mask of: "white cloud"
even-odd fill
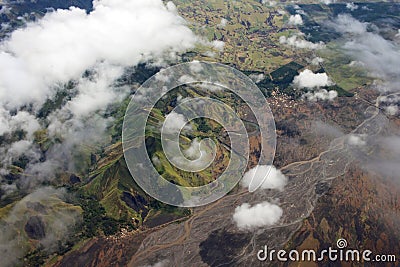
[[[291,15],[289,18],[288,24],[289,23],[291,25],[302,25],[303,23],[303,22],[302,18],[300,14],[294,14],[296,15]]]
[[[206,141],[201,142],[197,139],[192,140],[189,146],[181,150],[179,142],[172,140],[163,140],[163,148],[168,160],[177,167],[181,169],[186,171],[197,172],[202,170],[208,167],[212,163],[215,158],[215,148],[212,144],[211,146],[206,145],[211,143]],[[209,146],[212,150],[208,149]]]
[[[369,9],[368,6],[365,5],[360,8],[363,10],[371,11],[370,7]]]
[[[9,117],[11,117],[8,111],[5,110],[0,108],[0,114],[1,112],[0,119],[0,135],[4,135],[2,134],[9,132]]]
[[[91,79],[87,79],[81,78],[76,89],[79,92],[77,96],[68,101],[64,109],[68,109],[71,114],[78,118],[85,117],[94,112],[99,111],[104,111],[110,103],[119,102],[129,93],[129,88],[125,87],[121,88],[115,88],[111,89],[113,81],[122,75],[123,69],[119,67],[107,66],[102,64],[96,67],[96,71],[97,71]]]
[[[299,38],[299,36],[298,35],[294,35],[290,37],[282,36],[280,36],[279,41],[281,44],[285,44],[296,48],[305,49],[309,49],[313,50],[322,48],[326,45],[323,42],[315,43],[310,42],[306,40]]]
[[[24,155],[27,159],[32,160],[38,161],[40,158],[40,154],[38,150],[32,143],[32,141],[24,140],[19,140],[21,141],[13,142],[15,143],[5,145],[0,148],[0,153],[4,154],[3,155],[0,162],[2,166],[8,166],[10,165],[16,160],[20,157]],[[5,174],[9,172],[6,170],[0,170],[2,171],[0,172]]]
[[[350,62],[349,65],[351,67],[365,67],[365,64],[361,61],[354,60]]]
[[[68,10],[59,10],[49,13],[42,19],[12,33],[11,38],[1,45],[0,64],[0,86],[2,94],[2,101],[14,106],[28,103],[33,100],[42,101],[46,96],[51,95],[48,88],[56,82],[66,82],[71,79],[79,77],[87,69],[92,67],[102,60],[112,64],[126,66],[134,65],[149,58],[161,56],[165,50],[174,51],[181,51],[192,47],[198,38],[184,24],[183,19],[166,8],[160,0],[136,0],[132,1],[112,0],[94,1],[94,10],[88,15],[84,9],[72,8]]]
[[[219,51],[223,51],[225,44],[223,41],[217,40],[215,40],[211,42],[212,46],[213,47],[217,50]]]
[[[364,140],[366,136],[362,135],[351,134],[347,136],[347,141],[346,139],[347,144],[351,145],[352,146],[362,146],[366,145],[366,141]]]
[[[228,19],[222,18],[220,22],[217,26],[217,27],[222,28],[224,28],[227,24],[228,21],[226,20]]]
[[[266,76],[262,73],[258,74],[251,74],[250,73],[249,78],[253,80],[253,82],[258,83],[264,79],[265,77]]]
[[[37,160],[40,158],[40,154],[36,146],[32,141],[34,138],[34,132],[41,128],[40,127],[38,120],[32,115],[25,111],[18,112],[16,115],[12,116],[5,110],[0,108],[0,136],[6,134],[10,134],[18,130],[22,130],[26,133],[24,140],[18,140],[13,143],[9,142],[4,142],[0,149],[0,173],[4,174],[8,173],[7,167],[23,155],[30,160]]]
[[[321,0],[321,3],[328,5],[332,3],[335,3],[337,1],[335,0]]]
[[[160,166],[161,164],[161,162],[159,158],[155,155],[153,155],[152,160],[153,164],[157,165],[155,166]]]
[[[211,51],[204,51],[206,52],[203,53],[201,54],[207,57],[214,58],[216,57],[216,53]]]
[[[170,78],[167,74],[166,76],[162,71],[164,70],[162,69],[161,68],[160,72],[156,73],[155,75],[155,79],[159,81],[161,81],[165,83],[169,81],[171,77]]]
[[[400,79],[399,81],[400,71],[399,65],[400,59],[400,52],[399,45],[384,38],[377,33],[368,31],[367,30],[368,23],[361,22],[346,14],[339,15],[330,25],[330,26],[343,34],[346,41],[343,47],[345,53],[349,55],[354,60],[363,62],[365,68],[369,70],[371,76],[376,78],[382,82],[376,86],[380,91],[387,92],[399,91],[400,85]]]
[[[327,101],[331,101],[335,99],[338,95],[337,91],[333,90],[328,91],[325,89],[321,89],[321,90],[310,92],[305,93],[302,97],[310,101],[316,101],[320,100]]]
[[[400,58],[400,48],[398,42],[383,38],[376,29],[376,25],[372,25],[370,32],[368,28],[369,24],[361,22],[348,15],[340,15],[329,25],[334,29],[342,34],[342,39],[345,44],[341,47],[344,52],[351,60],[363,62],[363,66],[368,70],[371,77],[375,78],[374,85],[380,95],[385,95],[377,99],[380,107],[389,113],[397,111],[396,107],[387,108],[391,106],[398,106],[398,98],[397,96],[400,91],[400,70],[399,66]],[[385,153],[367,153],[365,158],[360,162],[361,166],[367,170],[387,177],[398,178],[400,169],[399,164],[400,160],[399,151],[400,138],[398,136],[384,137],[377,135],[367,139],[368,136],[358,135],[354,137],[348,137],[346,142],[357,146],[364,145],[368,139],[368,145],[375,147],[380,151]],[[382,126],[387,128],[387,122],[378,119],[374,121]]]
[[[175,4],[171,1],[168,1],[166,4],[167,9],[171,12],[177,14],[177,8]]]
[[[368,23],[361,22],[355,19],[349,15],[347,14],[339,14],[337,18],[333,23],[332,26],[338,30],[339,32],[346,33],[352,33],[361,34],[366,33]]]
[[[319,87],[328,86],[333,84],[326,73],[314,73],[310,70],[309,69],[305,69],[296,76],[294,77],[293,84],[295,87],[302,88],[314,88]]]
[[[388,114],[392,116],[394,116],[398,114],[399,112],[399,107],[396,105],[390,105],[386,107],[385,108],[385,109],[387,113]]]
[[[28,170],[36,173],[42,171],[45,177],[50,174],[43,169],[57,163],[61,166],[72,165],[72,151],[77,151],[76,146],[81,143],[92,144],[103,140],[105,130],[113,119],[106,112],[110,105],[118,103],[128,95],[129,87],[115,86],[115,81],[120,77],[126,67],[135,66],[139,63],[152,61],[158,64],[165,59],[174,59],[177,53],[193,47],[198,42],[207,43],[193,33],[187,26],[183,18],[178,15],[176,7],[172,2],[164,3],[160,0],[94,0],[93,9],[89,14],[85,10],[73,7],[69,9],[49,12],[42,18],[11,33],[9,38],[0,44],[0,135],[22,129],[27,132],[24,141],[32,143],[33,133],[41,128],[46,127],[50,138],[58,137],[63,143],[56,145],[58,151],[50,148],[46,153],[46,157],[51,164],[34,162],[28,165]],[[62,103],[61,107],[52,112],[45,118],[35,118],[46,99],[53,99],[57,91],[64,90],[64,84],[72,80],[76,85],[69,91],[71,98]],[[5,151],[0,158],[0,162],[10,161],[9,157],[4,156],[8,148],[4,147]],[[29,112],[21,110],[25,107],[30,107]],[[85,71],[89,71],[89,76],[83,75]],[[13,151],[22,151],[15,146]],[[30,148],[35,152],[35,145]],[[215,43],[220,49],[221,44]]]
[[[331,85],[333,84],[326,73],[313,73],[310,69],[305,69],[296,76],[295,76],[293,81],[293,85],[298,88],[306,88],[313,89]],[[337,97],[338,95],[337,91],[333,90],[319,89],[319,90],[307,92],[301,96],[305,99],[312,101],[324,100],[331,101]],[[318,58],[315,62],[321,62]]]
[[[196,137],[191,143],[190,145],[187,149],[183,150],[183,154],[189,158],[190,159],[195,159],[199,158],[203,154],[201,150],[200,149],[200,143]]]
[[[356,10],[357,8],[358,10],[358,5],[356,5],[352,2],[350,3],[346,3],[346,8],[352,11]]]
[[[272,7],[277,5],[277,2],[275,1],[266,0],[262,0],[262,4],[269,6],[271,6]]]
[[[306,15],[305,11],[301,9],[296,9],[296,13],[302,15]]]
[[[379,99],[379,103],[382,104],[382,103],[387,104],[396,104],[400,103],[400,95],[398,94],[393,94],[385,96],[380,96]]]
[[[324,62],[324,60],[320,57],[316,57],[312,59],[311,62],[312,65],[319,65],[319,64]]]
[[[40,124],[36,117],[32,115],[25,111],[21,111],[16,114],[11,116],[9,111],[5,109],[0,107],[0,135],[7,133],[11,133],[17,130],[24,130],[27,134],[27,136],[30,140],[36,130],[40,129]]]
[[[182,129],[187,130],[191,130],[191,126],[190,125],[186,125],[187,121],[187,120],[184,115],[177,113],[173,111],[166,115],[165,120],[162,126],[161,131],[168,134],[173,134],[178,132]]]
[[[196,81],[195,77],[188,75],[185,74],[181,76],[178,80],[180,83],[184,84],[196,82]]]
[[[239,229],[249,230],[264,226],[270,226],[277,223],[281,217],[283,213],[282,209],[277,205],[266,201],[257,204],[253,206],[247,203],[245,203],[240,206],[236,207],[233,217],[233,219]]]
[[[244,187],[250,188],[250,185],[257,185],[261,183],[260,189],[276,189],[282,191],[288,180],[286,176],[279,170],[274,167],[276,166],[268,165],[258,165],[245,173],[240,184]]]
[[[200,62],[196,60],[193,60],[190,65],[189,67],[191,71],[196,73],[202,71],[203,69],[203,68]]]
[[[21,155],[26,152],[30,149],[31,149],[32,143],[29,141],[25,140],[21,140],[12,144],[10,148],[7,153],[15,154],[17,155]]]

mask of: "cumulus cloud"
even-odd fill
[[[302,18],[300,14],[294,14],[296,15],[291,15],[289,18],[288,24],[293,25],[302,25],[303,23],[303,22]]]
[[[262,0],[262,4],[269,6],[271,6],[272,7],[277,5],[277,2],[276,1],[266,0]]]
[[[320,100],[327,101],[331,101],[335,99],[338,95],[337,91],[333,90],[328,91],[325,89],[321,89],[317,91],[308,92],[304,94],[303,95],[302,97],[310,101],[316,101]]]
[[[206,143],[202,143],[196,138],[191,141],[190,145],[186,148],[182,150],[183,153],[178,152],[177,149],[179,149],[179,143],[172,141],[166,141],[165,143],[164,150],[167,155],[171,155],[173,156],[168,158],[172,163],[183,169],[187,171],[200,171],[208,167],[212,162],[215,157],[215,146],[213,151],[209,151]]]
[[[319,64],[324,62],[323,58],[319,57],[316,57],[312,59],[311,62],[312,65],[319,65]]]
[[[253,80],[253,82],[258,83],[264,79],[265,77],[266,76],[262,73],[258,74],[251,74],[250,73],[249,78]]]
[[[161,162],[159,158],[155,155],[153,155],[152,160],[153,164],[157,165],[155,166],[160,166],[161,164]]]
[[[368,23],[358,21],[351,16],[347,14],[340,14],[330,25],[338,30],[339,32],[344,33],[362,34],[366,33],[367,29]]]
[[[295,10],[296,14],[304,15],[305,17],[306,14],[304,10],[300,8],[301,7],[297,5],[293,6],[295,7]]]
[[[201,54],[207,57],[214,58],[216,57],[216,53],[212,51],[206,51]]]
[[[357,8],[358,10],[358,5],[356,5],[352,2],[350,3],[346,3],[346,8],[352,11],[356,10]]]
[[[94,1],[93,6],[94,10],[88,15],[84,9],[72,8],[68,10],[59,10],[49,13],[42,19],[37,22],[29,23],[26,28],[16,30],[7,41],[2,44],[0,58],[1,65],[0,78],[1,97],[2,101],[13,107],[31,102],[34,100],[41,101],[52,93],[48,89],[56,82],[66,82],[81,75],[85,71],[103,60],[115,65],[130,66],[153,57],[161,56],[165,50],[180,51],[192,47],[196,39],[193,33],[184,24],[183,19],[167,9],[161,1],[153,0],[148,1],[138,0],[132,1],[107,0],[103,1]],[[132,14],[141,14],[136,16]]]
[[[400,62],[400,52],[399,45],[391,41],[384,38],[376,32],[368,31],[368,23],[361,22],[355,19],[351,16],[347,14],[341,14],[329,25],[337,31],[343,34],[346,41],[343,47],[344,51],[354,60],[362,62],[365,68],[369,71],[371,76],[383,81],[379,84],[377,83],[378,89],[382,92],[398,92],[400,87],[400,81],[398,78],[400,74],[400,69],[398,66],[398,62]]]
[[[17,202],[9,213],[0,223],[0,256],[5,266],[15,266],[32,246],[40,244],[47,251],[52,252],[70,236],[70,230],[80,219],[79,209],[64,203],[65,191],[48,188],[42,188],[43,184],[54,183],[58,172],[65,171],[79,172],[82,163],[75,165],[77,152],[82,157],[82,148],[96,144],[103,145],[110,141],[104,133],[112,125],[113,119],[109,112],[115,104],[119,103],[130,94],[129,86],[121,85],[118,79],[127,71],[138,64],[150,62],[156,64],[175,59],[177,54],[193,47],[199,41],[203,43],[187,26],[185,21],[178,14],[172,2],[165,4],[160,0],[134,0],[130,1],[114,0],[94,0],[92,12],[73,7],[66,10],[57,10],[47,13],[42,19],[27,23],[25,27],[14,31],[0,45],[0,136],[5,139],[0,148],[0,191],[2,199],[15,192],[26,195],[23,199]],[[28,243],[25,234],[21,234],[28,219],[33,216],[40,217],[46,227],[44,237],[30,247],[23,246]],[[12,184],[4,183],[4,177],[9,171],[8,166],[23,156],[27,161],[23,174]],[[26,207],[30,201],[45,206],[47,215]],[[50,145],[43,150],[36,142],[38,129]],[[67,96],[58,104],[48,104],[58,102],[57,97],[59,93]],[[216,43],[218,49],[222,44]],[[44,112],[50,106],[54,106]]]
[[[192,129],[190,125],[185,125],[187,124],[187,120],[184,115],[178,113],[174,111],[173,111],[166,115],[165,120],[161,129],[161,131],[162,131],[168,134],[173,134],[178,132],[182,129],[185,130],[190,130]]]
[[[222,28],[224,28],[227,24],[228,21],[226,20],[228,19],[222,18],[220,22],[217,26],[217,27]]]
[[[379,103],[382,104],[382,103],[389,104],[399,104],[400,102],[400,94],[396,93],[393,94],[382,96],[379,97]]]
[[[38,149],[34,147],[32,141],[25,140],[21,140],[4,146],[0,148],[0,152],[4,153],[3,157],[1,161],[1,164],[6,166],[10,165],[14,162],[13,161],[17,159],[23,155],[28,159],[32,161],[37,161],[39,160],[41,155]]]
[[[191,143],[189,147],[187,149],[183,150],[183,154],[189,158],[191,159],[195,159],[199,158],[203,154],[201,150],[200,149],[200,143],[196,137]]]
[[[396,105],[390,105],[386,107],[385,108],[385,109],[387,113],[388,114],[392,116],[394,116],[398,114],[399,114],[399,107]]]
[[[313,73],[310,69],[305,69],[296,76],[294,77],[293,82],[293,86],[297,88],[307,88],[313,90],[307,92],[302,95],[302,98],[311,101],[316,101],[320,100],[327,101],[331,101],[337,97],[338,95],[337,91],[333,90],[319,89],[322,87],[333,85],[333,82],[331,81],[326,73]]]
[[[353,63],[368,70],[370,76],[376,79],[373,88],[376,88],[381,96],[376,100],[380,108],[389,115],[397,113],[399,104],[400,80],[400,70],[399,66],[400,58],[400,48],[398,43],[382,37],[376,29],[375,25],[359,21],[348,14],[341,14],[329,24],[333,29],[342,34],[343,45],[342,46],[343,51],[348,55],[350,59],[356,62],[362,62],[362,65]],[[364,153],[364,159],[360,163],[363,168],[382,175],[388,177],[398,178],[400,156],[399,152],[400,142],[399,136],[383,137],[384,131],[372,138],[362,135],[351,135],[346,138],[346,143],[362,150],[368,139],[368,149],[375,149],[375,153]],[[379,121],[375,122],[385,125],[387,122],[384,117],[379,116]]]
[[[309,49],[314,50],[319,49],[324,47],[325,45],[323,42],[315,43],[310,42],[306,40],[299,38],[299,36],[298,35],[294,35],[290,37],[282,36],[280,36],[279,41],[281,44],[285,44],[296,48],[305,49]]]
[[[213,47],[217,50],[221,52],[222,51],[223,51],[225,44],[223,41],[217,40],[215,40],[211,42],[212,46]]]
[[[348,64],[350,67],[365,67],[365,64],[361,61],[354,60],[352,61]]]
[[[294,77],[293,84],[295,87],[302,88],[314,88],[328,86],[333,84],[326,73],[314,73],[310,70],[309,69],[305,69],[296,76]]]
[[[195,73],[199,72],[203,70],[203,68],[200,62],[196,60],[192,61],[189,67],[191,71]]]
[[[269,165],[258,165],[245,173],[241,181],[241,186],[249,188],[252,183],[257,185],[262,182],[260,189],[274,189],[282,191],[287,183],[288,179],[281,171],[275,168],[275,166]]]
[[[366,145],[366,141],[365,140],[366,136],[364,135],[349,134],[346,139],[347,144],[349,144],[351,146],[362,146]]]
[[[31,114],[26,111],[21,111],[14,115],[11,115],[9,111],[1,107],[0,108],[0,136],[6,133],[10,133],[14,132],[18,130],[22,130],[26,132],[27,138],[31,138],[33,136],[34,132],[40,129],[40,125],[38,120],[35,116]]]
[[[379,106],[389,115],[396,116],[399,111],[399,99],[398,95],[400,86],[400,70],[398,66],[400,59],[400,52],[398,43],[385,39],[376,32],[368,31],[368,24],[359,21],[348,15],[339,15],[332,25],[336,30],[343,34],[346,41],[343,47],[345,52],[355,61],[364,63],[359,67],[365,67],[369,72],[371,76],[380,81],[374,84],[381,94],[387,94],[378,98]],[[378,173],[386,177],[397,179],[400,170],[398,163],[400,159],[399,150],[400,139],[398,136],[382,137],[377,136],[372,141],[372,145],[377,146],[380,151],[386,151],[382,154],[370,154],[361,163],[362,167],[370,171]],[[347,138],[347,144],[359,147],[365,146],[366,142],[364,136],[356,136]]]
[[[13,141],[9,141],[3,142],[0,148],[0,174],[8,174],[6,167],[11,165],[16,160],[23,156],[30,161],[38,161],[41,156],[40,152],[37,146],[33,144],[34,132],[40,129],[40,125],[38,119],[34,116],[25,111],[21,111],[14,115],[10,115],[10,112],[0,107],[0,134],[5,140],[14,139]],[[14,133],[23,131],[22,140],[15,140],[15,135],[20,135]]]
[[[380,96],[378,102],[379,106],[383,108],[387,114],[391,116],[395,116],[399,114],[400,99],[400,95],[398,93],[395,93],[387,95],[383,96]]]
[[[112,87],[112,83],[123,74],[123,69],[119,67],[110,66],[103,64],[101,64],[92,70],[96,71],[91,75],[91,79],[87,79],[83,78],[79,79],[76,89],[78,93],[63,107],[63,111],[71,114],[76,118],[83,118],[95,112],[102,111],[104,112],[110,103],[120,102],[129,92],[129,88],[125,87]]]
[[[245,230],[249,230],[265,226],[270,226],[277,223],[281,217],[283,213],[282,209],[277,205],[266,201],[257,204],[253,206],[247,203],[245,203],[237,207],[236,208],[233,217],[233,219],[239,229]]]
[[[186,26],[186,22],[177,13],[175,5],[171,2],[164,4],[159,0],[136,0],[132,1],[112,0],[94,0],[92,11],[88,13],[83,9],[72,7],[66,10],[57,10],[48,13],[41,19],[29,23],[23,28],[15,30],[7,39],[0,44],[0,135],[10,134],[22,129],[25,133],[16,145],[2,146],[1,173],[7,173],[7,162],[11,162],[21,156],[29,154],[32,158],[26,169],[42,177],[51,174],[42,167],[54,166],[71,168],[73,152],[83,143],[91,145],[104,139],[104,132],[114,119],[106,112],[108,108],[124,99],[130,92],[129,86],[119,86],[116,82],[128,67],[135,66],[139,63],[152,61],[158,63],[165,59],[174,59],[176,54],[194,46],[198,42],[203,42]],[[49,138],[56,138],[62,142],[54,145],[57,149],[49,148],[45,157],[51,164],[38,162],[36,155],[27,151],[29,146],[32,152],[39,149],[33,144],[34,134],[37,130],[45,128]],[[61,104],[44,117],[36,117],[48,99],[55,99],[58,92],[65,92],[68,96]],[[221,49],[222,44],[215,42],[216,49]],[[73,84],[72,88],[66,88],[68,83]]]
[[[336,2],[336,0],[321,0],[321,3],[328,5]]]

